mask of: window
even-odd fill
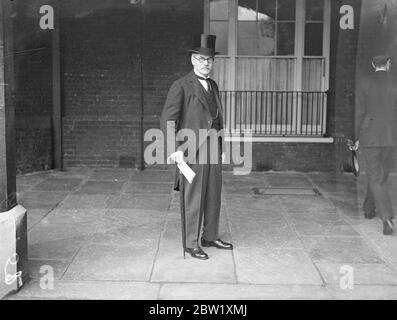
[[[323,36],[324,30],[323,26],[324,6],[324,0],[307,0],[306,4],[305,31],[305,56],[323,56]]]
[[[238,0],[237,53],[239,55],[248,55],[271,56],[279,55],[282,56],[294,54],[295,40],[295,1],[289,0],[270,0],[266,1],[256,0]]]
[[[325,133],[326,115],[329,63],[330,19],[330,0],[205,0],[205,31],[217,35],[217,51],[221,53],[216,59],[212,77],[217,81],[222,92],[226,109],[226,129],[237,132],[244,129],[252,129],[260,134],[281,135],[321,135]]]
[[[228,25],[229,21],[228,16],[228,0],[214,0],[210,2],[210,26],[211,34],[217,35],[216,47],[216,51],[224,55],[228,53]]]

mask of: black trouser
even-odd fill
[[[376,208],[377,212],[382,220],[393,218],[394,214],[392,204],[387,186],[387,182],[390,171],[392,169],[394,162],[395,147],[363,147],[362,152],[365,162],[366,172],[368,180],[367,194],[364,203],[364,211],[369,214],[374,213]]]
[[[218,236],[221,202],[222,176],[221,142],[218,138],[218,144],[217,151],[211,150],[208,138],[206,146],[205,144],[200,148],[207,147],[207,160],[206,164],[202,164],[198,163],[189,165],[196,174],[191,185],[181,173],[180,180],[181,211],[185,218],[185,230],[186,232],[184,241],[186,248],[193,248],[199,246],[199,239],[203,217],[204,219],[202,238],[209,241],[217,240]],[[212,152],[217,152],[217,164],[210,164],[210,156]]]

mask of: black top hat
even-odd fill
[[[189,53],[196,53],[208,56],[213,56],[219,53],[215,52],[215,48],[216,36],[214,35],[210,35],[202,34],[194,37],[194,42],[193,49],[189,50]]]

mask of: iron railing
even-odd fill
[[[240,134],[248,131],[255,135],[272,136],[322,136],[326,135],[327,92],[291,91],[221,91],[220,96],[224,110],[225,132],[231,134]]]

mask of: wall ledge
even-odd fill
[[[317,143],[330,144],[334,143],[334,137],[292,137],[270,136],[254,136],[250,137],[244,136],[235,136],[225,135],[225,142],[238,142],[269,143]]]

